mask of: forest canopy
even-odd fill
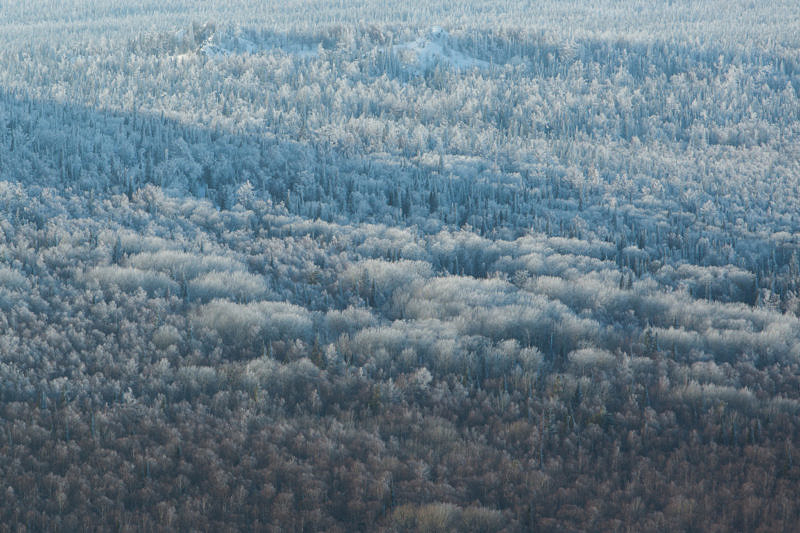
[[[33,0],[0,4],[0,458],[0,530],[537,531],[789,530],[800,516],[797,498],[800,426],[800,10],[797,2],[526,2],[286,1],[268,7],[254,1],[151,2]]]

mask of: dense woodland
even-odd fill
[[[792,531],[800,519],[800,76],[800,7],[793,2],[549,2],[320,2],[291,1],[266,11],[260,2],[146,2],[37,0],[0,6],[0,497],[0,531],[146,530],[365,531]]]

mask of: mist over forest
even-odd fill
[[[381,1],[373,0],[203,1],[35,0],[0,4],[0,531],[704,531],[792,531],[800,518],[800,5],[792,1]]]

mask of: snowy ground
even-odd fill
[[[449,34],[439,26],[429,28],[425,35],[413,41],[394,45],[392,49],[406,66],[417,73],[421,73],[437,64],[445,65],[460,71],[470,70],[476,68],[489,68],[489,63],[466,54],[452,46]]]

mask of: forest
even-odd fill
[[[800,518],[800,37],[800,3],[705,0],[382,2],[374,0],[202,1],[34,0],[0,6],[0,531],[631,531],[793,531]]]

